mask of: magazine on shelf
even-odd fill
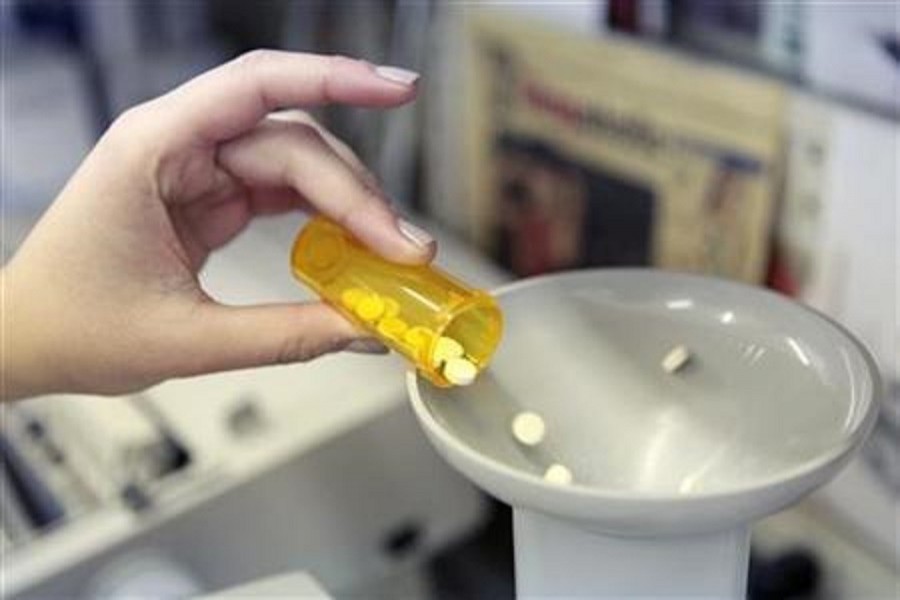
[[[467,64],[464,160],[467,202],[459,202],[456,221],[465,223],[472,237],[506,267],[522,276],[576,267],[647,265],[707,273],[753,282],[761,282],[766,268],[771,221],[779,178],[784,92],[777,82],[618,40],[573,36],[505,16],[482,14],[471,16],[466,27]]]

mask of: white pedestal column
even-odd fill
[[[667,598],[733,600],[745,598],[749,550],[749,535],[746,526],[715,534],[653,538],[629,538],[600,534],[577,527],[571,522],[528,510],[514,509],[515,560],[517,597],[521,600],[580,598],[603,599],[640,598],[644,600]]]

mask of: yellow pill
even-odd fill
[[[426,327],[416,326],[407,330],[403,337],[404,341],[415,348],[419,352],[427,351],[430,344],[434,336],[434,332]]]
[[[436,342],[432,357],[432,365],[438,367],[451,358],[458,358],[464,356],[464,350],[462,346],[456,339],[444,336],[440,336]]]
[[[407,331],[408,325],[406,322],[396,317],[390,316],[384,316],[379,322],[377,326],[377,330],[384,335],[396,339],[402,339],[403,334]]]
[[[374,322],[380,318],[384,312],[385,306],[383,299],[375,293],[370,293],[359,300],[354,309],[355,313],[363,320],[367,322]]]
[[[348,288],[341,293],[341,301],[344,306],[353,311],[357,305],[368,293],[367,291],[361,288]]]
[[[390,317],[395,317],[399,314],[400,306],[398,302],[393,298],[387,297],[383,297],[384,305],[385,303],[384,315]]]

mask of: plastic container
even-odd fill
[[[448,387],[452,385],[444,376],[435,355],[436,342],[444,335],[462,344],[466,356],[480,372],[486,367],[499,343],[502,333],[502,314],[494,298],[486,292],[472,288],[433,265],[404,265],[390,262],[372,253],[341,227],[323,217],[314,217],[299,233],[293,248],[291,260],[294,275],[348,318],[411,361],[422,375],[437,386]]]

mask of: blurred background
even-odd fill
[[[372,167],[401,209],[436,233],[441,246],[438,263],[487,289],[517,277],[588,266],[646,266],[706,273],[774,288],[833,316],[864,340],[879,362],[887,391],[881,418],[865,450],[838,479],[797,507],[762,522],[754,529],[750,598],[897,598],[900,536],[900,254],[899,243],[900,6],[894,2],[756,2],[737,0],[622,0],[472,3],[413,0],[330,1],[318,0],[1,0],[2,116],[0,151],[3,261],[9,257],[107,126],[127,107],[166,92],[194,75],[256,47],[345,54],[422,72],[418,102],[390,112],[329,106],[314,113]],[[2,584],[3,597],[182,597],[285,571],[309,571],[336,597],[511,599],[513,590],[509,510],[484,496],[443,465],[420,435],[406,405],[401,363],[342,355],[307,365],[232,373],[164,384],[141,395],[104,402],[82,397],[47,397],[2,407]],[[285,266],[299,216],[260,220],[207,266],[203,283],[217,298],[236,303],[303,298]]]

